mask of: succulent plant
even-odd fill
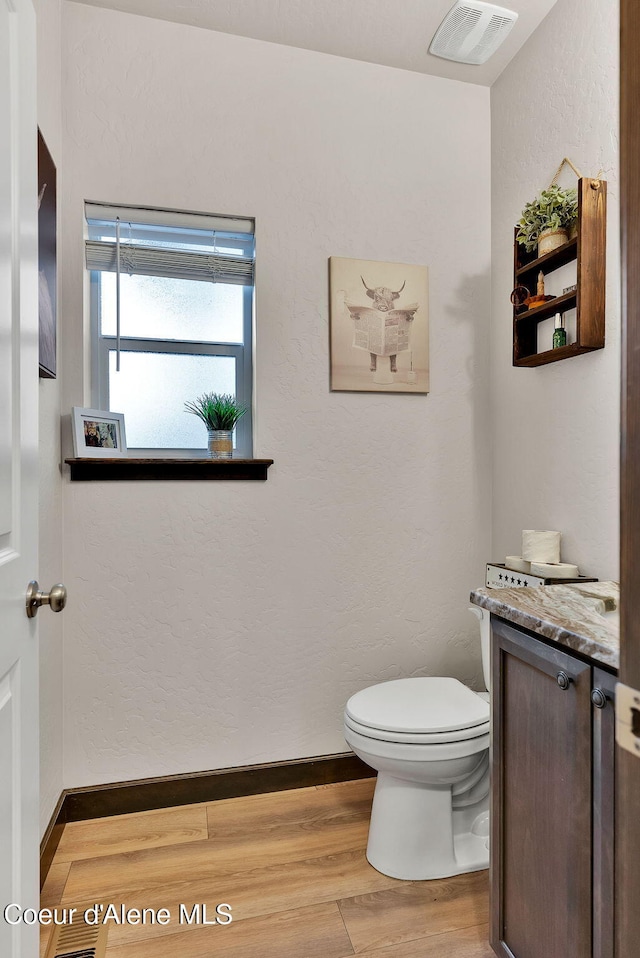
[[[247,407],[239,404],[231,394],[205,393],[192,402],[185,402],[185,411],[199,417],[209,430],[233,430],[237,422],[247,412]]]
[[[578,203],[577,190],[573,188],[565,190],[555,184],[542,191],[539,197],[525,205],[521,218],[518,222],[517,240],[529,253],[535,249],[541,234],[548,230],[568,229],[577,221],[578,213]]]

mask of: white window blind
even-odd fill
[[[248,259],[239,259],[227,256],[159,249],[122,243],[120,253],[120,270],[131,275],[161,275],[167,277],[236,284],[249,286],[253,284],[253,261]],[[86,264],[88,269],[115,272],[117,268],[116,244],[102,241],[86,241]]]
[[[88,269],[112,272],[120,271],[132,275],[150,275],[252,286],[254,279],[253,220],[109,205],[88,202],[85,206],[89,237],[86,242],[86,265]],[[119,258],[115,233],[118,220],[120,224]]]

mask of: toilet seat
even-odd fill
[[[379,741],[411,744],[430,745],[444,744],[469,740],[488,734],[490,725],[489,719],[483,725],[437,733],[402,732],[373,729],[355,721],[345,714],[344,719],[344,726],[364,737]]]
[[[487,702],[456,679],[444,677],[416,677],[389,681],[366,688],[350,697],[345,709],[345,725],[357,733],[376,740],[403,743],[428,744],[444,743],[476,738],[489,731],[490,710]]]

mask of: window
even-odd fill
[[[202,456],[207,444],[206,429],[199,419],[185,412],[183,404],[206,392],[230,393],[249,409],[236,426],[234,445],[238,456],[252,457],[251,424],[254,221],[226,217],[87,203],[86,265],[90,273],[94,399],[96,408],[124,413],[128,449],[137,449],[141,454]]]

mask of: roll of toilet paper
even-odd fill
[[[545,578],[560,579],[578,578],[578,569],[577,565],[566,563],[545,563],[531,562],[531,574]]]
[[[505,561],[506,567],[510,570],[530,574],[531,570],[531,563],[519,556],[506,556]]]
[[[523,530],[522,535],[522,558],[531,562],[554,563],[560,563],[560,544],[561,532],[555,531]]]

